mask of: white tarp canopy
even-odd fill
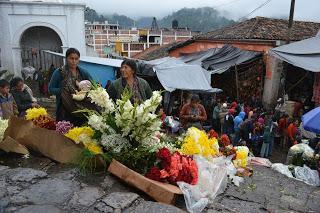
[[[306,70],[314,72],[320,72],[320,30],[316,37],[311,38],[304,40],[296,42],[281,46],[271,49],[269,53],[270,53],[274,56],[295,66],[300,67]]]
[[[223,90],[212,88],[210,84],[211,80],[211,75],[204,69],[199,65],[189,65],[178,59],[169,57],[158,59],[150,61],[146,61],[145,63],[152,65],[155,72],[159,80],[162,85],[167,91],[171,92],[177,89],[186,90],[200,91],[213,92],[220,92]]]

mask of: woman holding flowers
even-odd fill
[[[148,99],[152,96],[152,91],[148,83],[144,79],[137,77],[136,72],[137,74],[137,66],[134,60],[126,59],[122,62],[121,67],[121,78],[118,79],[114,81],[111,85],[108,90],[108,92],[110,96],[113,100],[121,99],[121,96],[123,92],[126,88],[130,91],[132,95],[131,102],[134,103],[140,103]]]
[[[67,120],[71,122],[76,125],[82,125],[82,120],[77,117],[72,112],[78,109],[70,109],[73,104],[74,100],[72,98],[72,94],[76,93],[76,90],[78,90],[78,85],[80,81],[87,80],[92,80],[92,78],[88,72],[78,66],[80,59],[80,53],[77,49],[73,48],[69,48],[66,53],[66,58],[67,64],[63,67],[55,70],[50,81],[49,86],[49,93],[56,95],[56,120],[58,121]]]

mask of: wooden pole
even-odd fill
[[[288,30],[287,41],[287,45],[290,42],[291,38],[291,33],[293,22],[294,13],[295,5],[295,0],[291,0],[290,13],[289,17]]]
[[[235,65],[235,70],[236,84],[236,89],[237,97],[237,101],[239,101],[239,85],[238,72],[237,65]]]

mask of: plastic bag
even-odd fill
[[[314,154],[314,151],[309,145],[302,143],[298,144],[293,146],[289,149],[286,161],[286,164],[293,164],[298,166],[302,166],[304,163],[304,161],[310,161]]]
[[[288,166],[281,163],[274,163],[271,168],[276,171],[280,172],[282,174],[286,175],[288,177],[293,178],[293,176],[288,167]]]
[[[253,165],[260,166],[271,167],[272,165],[271,161],[270,160],[266,158],[256,157],[250,157],[249,160],[250,164]]]
[[[184,182],[179,182],[177,183],[184,195],[186,205],[188,212],[195,213],[201,212],[207,205],[209,203],[213,201],[217,195],[223,193],[226,187],[228,182],[227,175],[228,173],[227,164],[231,164],[231,160],[224,157],[215,158],[210,160],[208,160],[200,156],[195,156],[194,158],[197,163],[198,169],[198,181],[197,185],[191,185]]]
[[[295,175],[296,179],[300,180],[310,185],[315,186],[320,186],[320,181],[318,171],[314,170],[311,170],[308,166],[304,165],[305,166],[301,167],[298,166],[294,168]]]
[[[174,133],[178,131],[180,126],[180,122],[176,120],[171,116],[166,116],[165,121],[164,119],[164,124],[172,129],[173,134]]]

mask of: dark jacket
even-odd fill
[[[25,88],[23,91],[19,91],[15,90],[12,91],[12,94],[18,107],[19,113],[21,115],[28,109],[32,107],[32,102],[33,104],[32,98],[28,91]]]
[[[49,93],[55,95],[56,97],[56,114],[57,118],[61,109],[61,103],[62,105],[61,98],[61,92],[62,84],[63,80],[64,80],[61,72],[61,68],[59,68],[54,71],[51,79],[49,83]],[[84,69],[78,67],[78,69],[82,79],[91,81],[92,79],[91,75]]]
[[[120,78],[112,82],[112,83],[108,90],[108,93],[109,95],[114,101],[121,98],[122,93],[126,86],[126,82],[125,79],[121,78]],[[137,79],[138,79],[139,90],[141,97],[143,100],[144,101],[152,97],[152,91],[148,83],[143,79],[138,77]]]
[[[0,94],[0,105],[2,113],[2,118],[4,119],[8,119],[12,116],[17,116],[19,114],[18,109],[18,108],[14,99],[13,95],[9,93],[7,96]]]

